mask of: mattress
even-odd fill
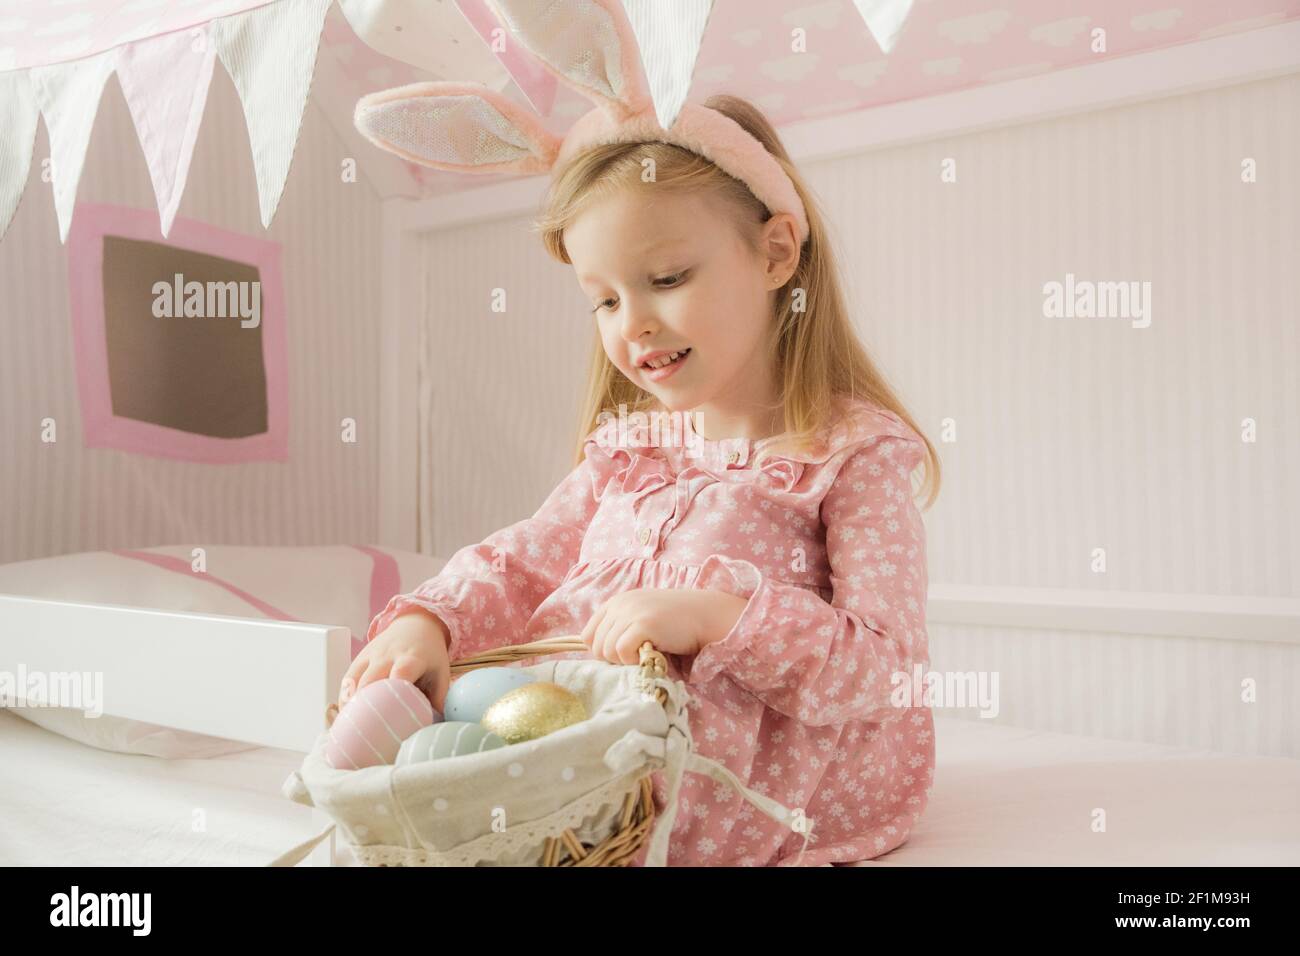
[[[301,764],[302,754],[265,747],[206,759],[170,760],[104,751],[56,734],[0,709],[0,865],[261,865],[322,828],[314,822],[312,809],[289,801],[279,791],[287,775]]]
[[[906,844],[889,854],[853,866],[1070,865],[1295,865],[1300,862],[1300,760],[1243,756],[1011,728],[958,718],[937,718],[936,727],[937,770],[930,803]],[[321,830],[310,809],[283,798],[279,787],[302,760],[297,752],[263,748],[208,759],[171,760],[106,752],[72,741],[0,710],[0,865],[260,865]],[[1105,831],[1093,832],[1094,810],[1105,810]]]
[[[907,841],[893,852],[852,866],[1058,865],[1082,866],[1300,865],[1300,761],[1289,758],[1239,755],[1013,728],[970,719],[936,718],[936,772],[929,805]],[[1094,814],[1104,810],[1104,830],[1094,830]]]

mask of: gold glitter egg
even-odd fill
[[[535,682],[513,689],[502,696],[487,709],[480,722],[485,727],[505,740],[508,745],[535,739],[587,719],[586,709],[580,698],[565,688],[551,682]]]

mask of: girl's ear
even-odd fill
[[[652,105],[634,32],[620,0],[487,0],[501,23],[510,29],[515,39],[531,53],[563,83],[577,90],[618,119],[641,113]]]
[[[353,116],[356,127],[372,143],[407,160],[430,167],[461,172],[539,174],[550,170],[562,141],[545,130],[536,117],[506,97],[480,84],[436,81],[416,83],[363,96],[358,102]]]

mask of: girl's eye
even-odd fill
[[[656,285],[661,288],[674,288],[680,284],[687,272],[683,271],[672,275],[663,277],[653,280]],[[596,305],[591,311],[594,313],[598,312],[601,308],[612,307],[613,299],[606,299]],[[665,285],[660,285],[660,283],[672,283]]]

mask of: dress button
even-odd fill
[[[735,464],[739,462],[741,456],[738,451],[733,451],[728,454],[727,459],[727,464]]]
[[[647,544],[650,538],[651,532],[648,527],[641,527],[637,533],[637,538],[640,542],[643,545]]]

